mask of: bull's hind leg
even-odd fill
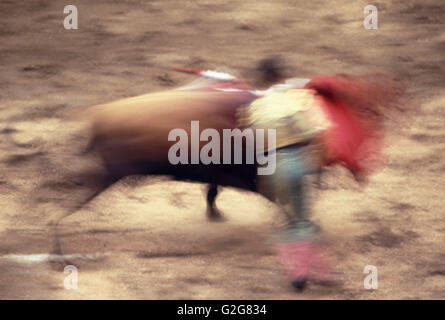
[[[218,186],[215,184],[211,184],[208,186],[207,197],[207,206],[206,213],[208,218],[212,221],[221,221],[225,220],[220,211],[216,208],[215,201],[216,198],[218,193]]]
[[[63,235],[60,227],[62,220],[70,216],[79,210],[119,179],[114,177],[107,173],[100,171],[92,170],[94,171],[85,172],[81,174],[70,174],[58,179],[43,183],[35,192],[35,201],[42,203],[50,203],[57,206],[56,212],[48,224],[50,228],[53,241],[53,248],[51,253],[59,256],[53,264],[56,267],[65,266],[72,263],[63,258],[63,252],[61,246],[61,238]]]
[[[89,193],[83,198],[79,202],[63,215],[59,216],[57,220],[53,221],[52,225],[51,225],[54,237],[54,240],[52,253],[61,257],[60,261],[56,262],[56,268],[61,267],[63,268],[68,265],[75,265],[63,256],[64,255],[61,244],[61,234],[59,226],[61,221],[81,209],[105,190],[117,181],[118,179],[114,178],[110,176],[104,176],[95,181],[90,187]]]
[[[96,172],[90,172],[80,175],[66,177],[62,182],[47,182],[40,186],[40,194],[42,191],[47,193],[46,197],[57,189],[57,194],[50,201],[57,201],[57,206],[61,209],[50,219],[49,225],[58,225],[61,221],[79,210],[119,179],[113,177],[109,175]]]

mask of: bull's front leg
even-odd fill
[[[207,205],[206,214],[210,221],[223,221],[225,220],[220,211],[216,208],[215,201],[216,198],[218,193],[218,186],[215,184],[211,184],[208,186],[207,195]]]

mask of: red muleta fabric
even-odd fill
[[[342,164],[354,173],[369,174],[377,165],[381,158],[383,142],[383,128],[380,117],[370,116],[370,112],[376,105],[377,97],[370,98],[371,85],[359,78],[336,76],[318,76],[308,83],[306,88],[314,89],[322,98],[322,107],[332,125],[324,132],[322,139],[327,152],[326,166],[338,163]]]

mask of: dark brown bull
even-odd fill
[[[169,132],[173,129],[180,128],[185,130],[190,137],[191,121],[199,121],[200,131],[209,128],[217,129],[222,138],[222,129],[236,129],[236,112],[239,107],[247,104],[256,98],[253,94],[246,92],[227,92],[210,89],[203,90],[175,91],[168,91],[143,95],[91,107],[75,118],[89,122],[91,133],[91,142],[88,149],[98,153],[103,163],[104,170],[96,170],[80,174],[75,178],[78,184],[89,185],[87,194],[77,203],[53,221],[56,225],[63,218],[73,213],[121,178],[131,175],[168,175],[178,180],[188,180],[208,183],[207,202],[207,213],[209,218],[216,219],[222,218],[215,206],[215,200],[218,191],[217,186],[231,186],[255,191],[256,165],[236,165],[170,164],[167,153],[175,141],[168,141]]]

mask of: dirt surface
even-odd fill
[[[108,299],[416,299],[445,297],[445,228],[443,198],[445,171],[445,136],[443,124],[445,116],[445,96],[442,89],[445,83],[445,8],[440,0],[389,0],[372,2],[379,10],[379,30],[364,30],[363,23],[365,1],[254,1],[159,1],[96,1],[78,0],[73,3],[41,0],[24,1],[2,0],[0,6],[0,271],[0,299]],[[385,166],[373,175],[366,187],[359,187],[342,168],[329,168],[321,188],[313,191],[314,219],[323,226],[330,251],[343,282],[333,287],[310,284],[302,294],[295,293],[268,243],[281,214],[275,206],[258,195],[226,187],[217,199],[217,204],[228,219],[223,223],[209,223],[205,217],[204,185],[174,182],[161,177],[130,177],[116,184],[83,209],[63,220],[61,228],[61,249],[79,269],[78,290],[65,290],[63,269],[42,256],[31,255],[50,253],[53,245],[51,229],[46,225],[68,199],[75,198],[82,189],[70,180],[51,185],[58,195],[35,204],[30,202],[30,194],[41,182],[57,180],[63,172],[94,165],[94,159],[79,160],[77,156],[87,143],[87,133],[75,124],[63,122],[63,115],[85,106],[154,91],[169,89],[186,83],[193,78],[169,70],[171,66],[213,68],[224,66],[237,70],[250,81],[254,81],[253,63],[271,54],[282,54],[294,68],[294,74],[305,78],[318,74],[370,72],[385,69],[401,72],[408,82],[411,102],[416,104],[417,113],[415,119],[389,137]],[[79,11],[79,30],[63,29],[63,6],[75,3]],[[367,264],[378,267],[378,290],[365,290],[363,269]]]

